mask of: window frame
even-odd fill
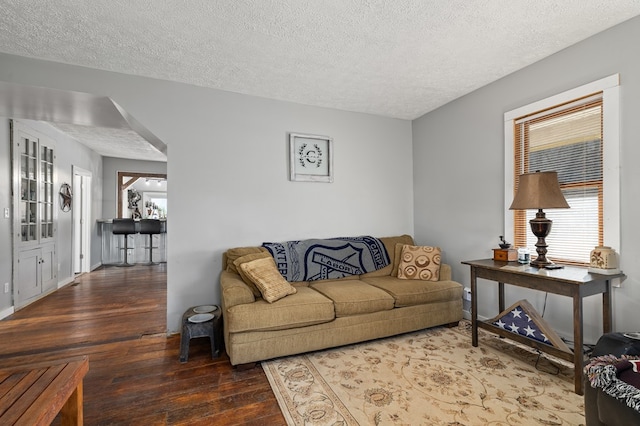
[[[564,104],[602,91],[603,115],[603,240],[605,245],[614,248],[619,252],[620,246],[620,127],[619,123],[620,111],[620,94],[619,73],[601,79],[509,111],[504,114],[504,145],[505,149],[504,188],[504,236],[509,242],[514,240],[514,211],[509,210],[514,194],[515,149],[514,144],[514,136],[515,120],[523,116]]]

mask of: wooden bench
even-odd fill
[[[87,356],[54,361],[7,368],[0,368],[0,425],[49,425],[60,412],[62,425],[83,425],[83,379],[89,369]]]

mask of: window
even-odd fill
[[[550,248],[548,258],[562,263],[589,264],[589,252],[597,245],[610,245],[617,249],[619,245],[619,180],[618,176],[619,150],[617,118],[618,110],[618,76],[616,75],[510,112],[505,115],[505,147],[507,154],[505,168],[505,203],[507,207],[505,234],[511,237],[516,247],[528,247],[534,254],[536,238],[530,230],[528,221],[535,216],[535,211],[507,211],[518,184],[518,176],[523,173],[539,171],[557,171],[561,189],[571,208],[546,211],[548,217],[553,220],[553,228],[546,240]]]

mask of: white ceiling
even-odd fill
[[[127,129],[98,127],[58,123],[52,123],[54,127],[88,147],[102,156],[111,157],[163,162],[167,160],[166,154],[161,152],[155,148],[135,131]]]
[[[151,0],[142,2],[126,0],[3,0],[0,4],[0,51],[8,53],[130,74],[152,77],[286,101],[406,119],[414,119],[444,104],[601,31],[640,14],[640,0],[327,0],[320,1],[300,0]]]

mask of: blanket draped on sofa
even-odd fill
[[[291,282],[336,279],[351,275],[358,275],[377,270],[386,266],[390,263],[389,256],[384,245],[379,239],[369,236],[325,239],[312,239],[279,243],[265,243],[261,244],[272,254],[280,272],[286,280]]]
[[[593,358],[589,364],[585,367],[585,372],[589,380],[592,387],[601,389],[610,396],[624,402],[629,407],[640,412],[640,370],[640,361],[637,356],[630,357],[623,355],[619,358],[612,355],[606,355]]]

